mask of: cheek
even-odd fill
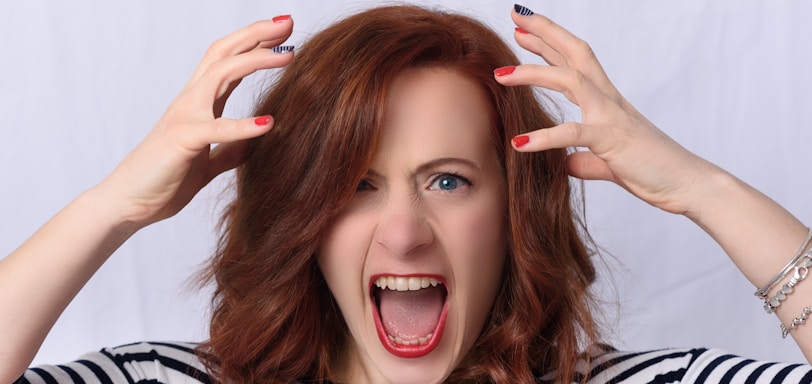
[[[462,218],[464,237],[459,240],[465,243],[471,248],[473,255],[486,264],[499,264],[503,261],[506,248],[506,208],[500,198],[481,198],[473,203],[464,213]]]
[[[474,345],[489,315],[500,285],[507,251],[506,238],[506,221],[504,204],[499,199],[488,196],[462,209],[454,215],[446,215],[447,218],[455,217],[453,221],[447,221],[443,224],[446,236],[445,247],[452,267],[455,290],[454,303],[457,310],[455,318],[459,323],[458,328],[462,351],[467,351]]]
[[[327,233],[319,249],[318,255],[319,267],[333,295],[341,305],[348,302],[350,298],[357,298],[363,295],[360,291],[364,262],[371,234],[367,221],[360,217],[344,215],[334,221]]]
[[[459,286],[465,291],[459,294],[468,298],[470,303],[489,308],[501,279],[504,261],[506,256],[506,222],[504,205],[500,199],[491,197],[479,199],[459,210],[454,216],[453,222],[449,221],[445,223],[445,232],[449,238],[446,243],[450,260],[454,268],[454,277]]]

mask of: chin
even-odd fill
[[[372,306],[371,320],[364,329],[365,337],[355,339],[366,345],[358,345],[359,349],[366,351],[364,358],[369,359],[366,365],[368,369],[374,367],[375,372],[364,372],[365,379],[352,380],[348,382],[389,383],[443,383],[457,367],[465,354],[473,345],[478,332],[472,332],[462,324],[451,302],[445,300],[442,311],[432,337],[422,344],[408,345],[391,340],[386,334],[375,305]]]
[[[443,355],[433,353],[420,358],[400,358],[392,355],[384,356],[378,356],[379,361],[375,364],[380,371],[380,373],[386,383],[401,384],[415,384],[442,383],[451,375],[457,363],[453,357],[447,354]],[[373,379],[367,382],[378,382]]]

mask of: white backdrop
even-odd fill
[[[298,45],[334,19],[381,2],[369,1],[175,1],[110,2],[98,0],[52,1],[0,1],[0,125],[0,255],[8,254],[54,213],[82,191],[100,181],[147,132],[185,82],[210,42],[254,20],[291,13],[297,25],[289,43]],[[623,1],[604,2],[532,0],[523,5],[546,14],[590,42],[613,81],[634,105],[678,141],[762,190],[806,221],[812,223],[810,156],[812,109],[812,31],[810,2],[733,0]],[[764,313],[750,286],[711,239],[687,219],[653,209],[611,184],[591,181],[586,184],[590,229],[603,248],[607,267],[599,287],[606,302],[608,337],[618,348],[630,349],[690,346],[720,347],[735,353],[759,359],[804,361],[793,341],[781,339],[777,319]],[[45,342],[35,363],[68,361],[87,351],[139,340],[201,340],[206,336],[208,293],[191,290],[188,280],[212,251],[220,190],[217,185],[204,191],[176,217],[139,232],[115,254],[72,303]],[[513,36],[509,13],[513,2],[486,0],[444,1],[441,6],[475,15],[508,37]],[[231,116],[247,116],[254,94],[249,86],[234,97],[226,112]],[[525,61],[539,61],[528,55],[521,55]],[[570,117],[578,118],[577,111],[569,108]]]

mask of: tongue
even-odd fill
[[[415,340],[435,331],[444,301],[442,288],[436,287],[430,287],[414,291],[397,291],[385,289],[379,292],[379,310],[384,328],[389,335],[406,340]]]

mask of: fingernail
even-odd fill
[[[503,76],[512,74],[515,71],[516,67],[514,66],[504,66],[506,67],[501,67],[494,70],[494,74],[497,76]]]
[[[515,30],[517,33],[524,34],[529,34],[529,32],[520,27],[516,27]]]
[[[514,4],[514,9],[517,14],[524,16],[531,16],[535,13],[533,11],[523,6],[518,4]]]
[[[294,50],[294,46],[290,45],[287,45],[283,46],[276,46],[271,49],[275,53],[281,54],[288,53]]]
[[[272,21],[275,23],[281,23],[290,20],[291,16],[292,15],[282,15],[274,17],[273,16]]]
[[[263,126],[268,124],[270,122],[271,118],[271,116],[269,115],[264,115],[266,116],[261,116],[256,118],[254,121],[255,125],[259,126]]]
[[[525,135],[521,135],[513,138],[512,141],[513,145],[517,148],[519,148],[527,144],[530,140],[529,136]]]

